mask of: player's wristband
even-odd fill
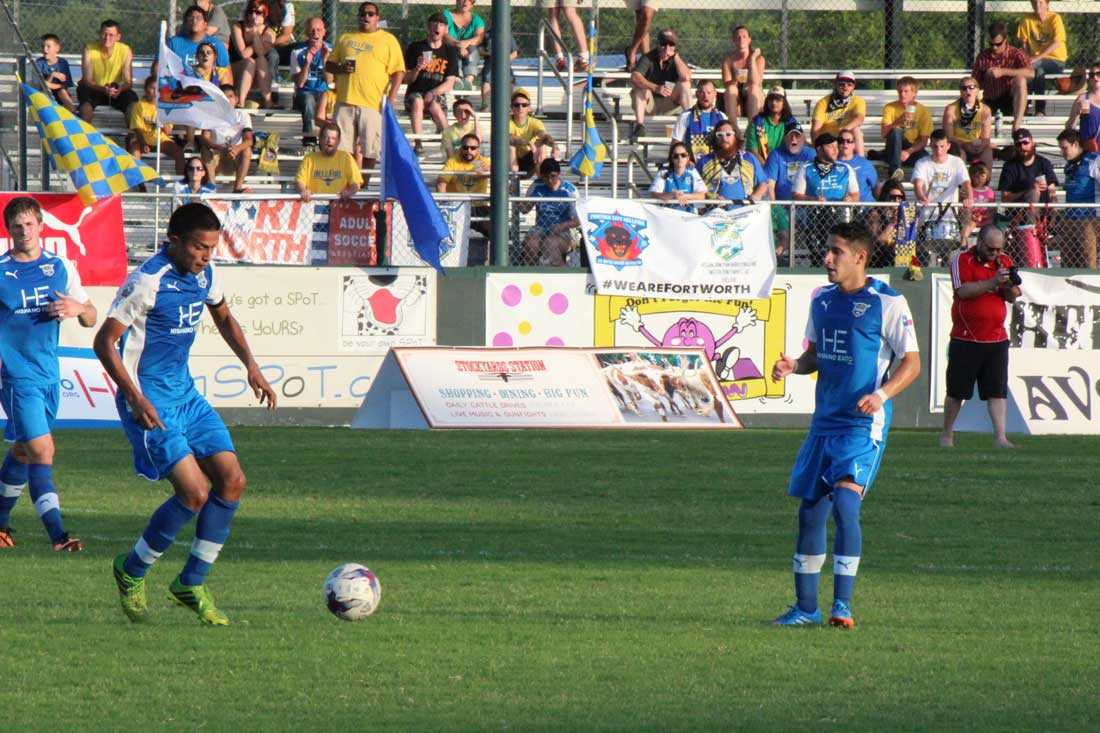
[[[888,396],[883,388],[880,388],[875,390],[874,394],[880,398],[883,403],[889,401],[890,397]]]

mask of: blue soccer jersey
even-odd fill
[[[842,162],[836,162],[824,174],[815,162],[812,161],[803,165],[798,171],[792,185],[792,191],[814,198],[821,196],[827,201],[841,201],[849,194],[859,194],[858,174],[851,166]]]
[[[220,279],[211,263],[197,275],[190,273],[182,274],[176,269],[163,249],[129,275],[117,295],[107,316],[128,327],[120,342],[120,355],[127,372],[144,396],[157,408],[172,407],[183,403],[197,394],[188,364],[190,352],[206,305],[219,305],[224,299]]]
[[[919,351],[910,310],[905,298],[880,280],[869,278],[867,286],[854,293],[844,293],[835,285],[824,287],[812,298],[806,338],[817,347],[818,377],[815,394],[816,404],[810,432],[820,435],[862,433],[874,440],[882,440],[888,428],[892,409],[890,400],[885,403],[883,409],[872,415],[865,415],[857,409],[859,399],[881,387],[888,378],[891,366],[906,353]]]
[[[66,294],[81,303],[87,303],[90,297],[82,287],[75,266],[68,260],[44,250],[35,261],[23,262],[14,260],[10,252],[0,257],[0,358],[0,381],[45,386],[59,383],[58,349],[60,323],[47,312],[49,303],[59,299],[57,292]]]

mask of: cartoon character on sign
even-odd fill
[[[408,310],[426,294],[428,289],[427,277],[422,275],[398,277],[392,284],[380,287],[367,278],[344,276],[344,329],[345,335],[390,336],[398,335],[405,320]]]
[[[741,308],[737,314],[733,325],[726,333],[716,339],[710,327],[702,321],[692,318],[681,318],[667,329],[662,338],[658,339],[646,328],[636,307],[628,306],[620,310],[619,323],[632,329],[644,337],[655,346],[690,348],[702,348],[714,366],[715,372],[721,381],[727,381],[735,378],[733,370],[741,355],[740,349],[733,345],[720,354],[719,350],[734,336],[757,324],[757,315],[755,309],[748,307]]]
[[[589,214],[589,221],[597,226],[589,232],[590,239],[595,242],[598,252],[597,261],[602,264],[610,265],[621,271],[625,267],[641,266],[641,254],[649,245],[649,239],[639,232],[647,226],[645,220],[628,217],[616,213],[611,215],[603,214]]]

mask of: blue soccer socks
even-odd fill
[[[799,510],[799,530],[793,564],[795,591],[798,608],[809,615],[818,609],[818,588],[820,571],[825,562],[826,542],[826,523],[832,504],[827,496],[813,501],[802,500]]]
[[[170,547],[180,529],[195,516],[196,512],[188,508],[176,497],[172,496],[155,510],[147,527],[133,549],[127,557],[123,565],[124,573],[133,578],[143,578],[152,564]]]
[[[17,461],[9,450],[0,467],[0,530],[9,528],[10,514],[28,481],[26,464]]]
[[[833,515],[836,528],[834,543],[834,598],[842,601],[846,605],[850,604],[859,563],[862,543],[860,521],[860,513],[862,498],[856,491],[841,487],[833,491]]]
[[[206,503],[198,515],[195,538],[192,544],[189,556],[179,577],[179,582],[185,586],[200,586],[205,583],[205,579],[229,535],[231,523],[240,502],[227,502],[211,492]]]
[[[59,543],[65,538],[65,532],[62,521],[58,496],[52,480],[52,466],[43,464],[28,464],[27,469],[27,477],[29,492],[38,514],[49,536],[51,543]]]

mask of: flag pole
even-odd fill
[[[160,172],[161,157],[160,153],[161,133],[161,127],[159,111],[159,102],[160,98],[159,80],[155,82],[157,90],[154,101],[156,108],[156,126],[155,130],[156,138],[156,171],[159,178]],[[159,237],[160,229],[160,197],[158,191],[154,201],[154,237]],[[160,44],[158,47],[158,61],[160,55],[159,51],[161,46],[165,44],[167,22],[162,20],[160,24],[160,35],[159,33]],[[160,70],[158,65],[158,75]]]

